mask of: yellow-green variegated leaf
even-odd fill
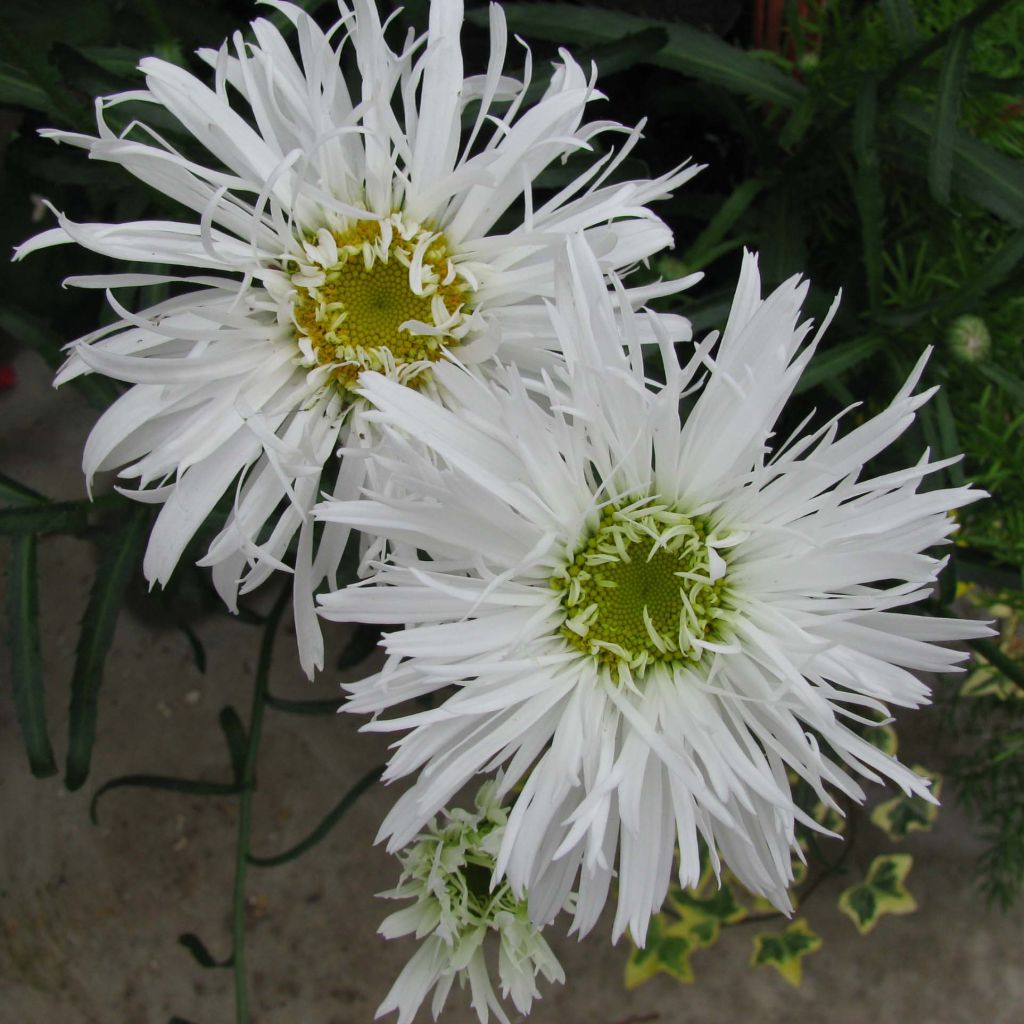
[[[689,958],[701,944],[678,923],[670,923],[665,914],[658,914],[653,917],[649,925],[644,948],[633,946],[626,964],[624,982],[627,989],[633,989],[660,973],[666,973],[686,984],[695,980]]]
[[[1024,700],[1024,689],[988,663],[981,663],[969,672],[960,687],[960,696],[967,698],[990,697],[1006,701]]]
[[[810,929],[805,919],[799,918],[780,932],[768,933],[759,933],[754,939],[754,950],[751,960],[753,966],[773,966],[790,985],[799,986],[802,979],[802,961],[804,957],[818,950],[822,944],[821,938]]]
[[[670,889],[668,900],[670,906],[678,916],[681,922],[694,926],[709,921],[721,924],[732,924],[744,919],[747,915],[747,911],[737,899],[731,884],[724,879],[719,886],[704,894],[674,886]]]
[[[889,914],[906,914],[918,909],[914,897],[905,889],[904,882],[914,860],[907,854],[889,854],[877,857],[873,860],[864,882],[846,889],[840,896],[838,904],[840,910],[848,916],[862,935],[871,932],[882,916]]]
[[[896,756],[898,748],[898,739],[895,727],[890,723],[866,729],[863,738],[883,752],[891,756]]]
[[[933,826],[939,807],[919,796],[911,796],[901,793],[895,797],[876,806],[871,813],[870,820],[893,841],[900,841],[913,831],[927,831]],[[942,778],[938,773],[932,772],[920,766],[914,766],[914,772],[932,780],[931,792],[937,798],[941,790]]]

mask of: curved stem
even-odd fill
[[[250,719],[240,783],[239,818],[235,862],[235,876],[233,896],[232,941],[236,1024],[249,1024],[245,950],[245,894],[252,811],[252,799],[255,787],[255,772],[275,634],[290,593],[290,588],[285,586],[276,601],[264,625],[253,691]]]

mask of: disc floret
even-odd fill
[[[416,388],[428,377],[430,365],[442,356],[444,348],[457,345],[467,331],[473,287],[456,262],[444,235],[395,214],[380,220],[359,220],[342,230],[322,228],[302,242],[303,256],[291,259],[292,323],[303,363],[341,391],[352,391],[362,371],[375,370]]]
[[[721,642],[729,608],[728,564],[720,549],[728,549],[733,540],[721,537],[704,517],[688,515],[653,497],[629,504],[611,504],[603,510],[598,524],[578,546],[571,560],[551,578],[551,587],[562,592],[561,604],[565,617],[560,629],[561,636],[573,647],[606,665],[619,677],[641,673],[654,664],[696,664],[711,646]]]

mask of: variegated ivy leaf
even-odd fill
[[[651,918],[644,948],[633,946],[626,965],[624,982],[627,989],[633,989],[659,973],[666,973],[686,984],[695,980],[689,958],[695,950],[708,943],[704,943],[679,922],[673,922],[664,914],[658,914]]]
[[[898,739],[896,729],[891,723],[887,723],[864,730],[863,738],[883,752],[891,756],[896,756],[898,748]]]
[[[908,854],[889,854],[877,857],[873,860],[864,882],[846,889],[840,896],[838,903],[839,909],[849,917],[862,935],[870,932],[884,914],[906,914],[918,909],[915,900],[903,885],[914,859]]]
[[[876,806],[870,816],[870,821],[887,834],[891,841],[900,841],[911,831],[928,831],[932,826],[938,813],[938,806],[918,796],[911,796],[901,793],[895,797]],[[932,772],[918,765],[913,770],[918,774],[932,780],[931,792],[937,798],[941,790],[942,779],[940,773]]]
[[[821,938],[810,929],[805,919],[799,918],[780,932],[770,933],[760,933],[754,937],[754,950],[751,960],[751,965],[773,966],[790,985],[799,986],[802,979],[802,961],[804,957],[818,950],[822,944]]]

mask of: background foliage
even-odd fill
[[[659,210],[676,231],[676,249],[636,273],[656,277],[704,269],[705,282],[675,302],[702,333],[724,322],[742,246],[758,249],[767,287],[803,271],[812,279],[808,310],[819,318],[841,288],[842,310],[800,386],[803,409],[823,417],[851,407],[854,421],[887,402],[926,346],[935,346],[925,381],[944,385],[903,441],[899,461],[915,460],[926,445],[939,456],[967,453],[928,486],[975,482],[993,497],[966,510],[941,588],[927,612],[946,613],[957,597],[1000,621],[1000,637],[975,643],[975,668],[964,678],[939,682],[938,698],[950,741],[929,766],[950,778],[989,843],[978,876],[987,895],[1007,905],[1019,895],[1024,874],[1024,661],[1019,624],[1024,602],[1024,276],[1024,5],[1001,1],[915,0],[621,4],[606,0],[581,16],[578,4],[506,3],[510,26],[533,47],[538,90],[559,45],[598,65],[606,115],[631,124],[646,115],[646,139],[620,171],[625,176],[662,173],[690,155],[709,168]],[[37,6],[5,6],[0,14],[0,241],[9,248],[53,222],[44,201],[83,221],[181,216],[171,201],[35,135],[45,125],[90,132],[93,96],[135,88],[137,59],[153,53],[197,71],[196,46],[216,46],[254,14],[244,1],[49,0]],[[101,698],[103,666],[121,604],[129,592],[184,629],[200,668],[205,656],[192,621],[219,608],[207,579],[185,559],[168,588],[143,599],[136,579],[152,510],[108,493],[93,501],[56,502],[0,475],[0,531],[9,536],[7,605],[10,619],[11,689],[32,773],[43,777],[59,770],[41,699],[44,685],[67,689],[71,715],[63,773],[72,790],[87,781]],[[28,347],[56,368],[62,344],[111,318],[101,293],[57,287],[65,276],[106,271],[102,257],[60,246],[16,265],[0,260],[0,364],[15,347]],[[38,622],[37,550],[52,533],[74,533],[96,543],[97,567],[71,680],[43,680]],[[764,912],[728,886],[718,894],[673,892],[647,949],[630,957],[626,981],[633,985],[662,970],[688,980],[690,953],[713,942],[720,929]],[[250,794],[261,707],[297,714],[333,710],[333,699],[301,704],[274,699],[263,677],[248,727],[232,708],[220,715],[231,761],[221,784],[138,775],[106,783],[216,793]],[[882,914],[913,909],[904,882],[911,858],[897,852],[877,858],[867,875],[845,891],[839,906],[863,932]],[[798,982],[802,959],[821,944],[800,921],[755,938],[753,959]],[[877,807],[870,819],[893,839],[929,825],[935,809],[897,798]],[[469,64],[485,61],[485,4],[471,3],[465,46]],[[73,383],[98,410],[110,403],[119,385],[86,376]],[[373,777],[358,781],[306,844],[321,840]],[[804,897],[836,864],[810,847]],[[428,2],[410,0],[398,21],[423,26]],[[377,637],[358,631],[348,660],[364,656]],[[180,940],[207,966],[217,966],[197,936]],[[574,170],[555,167],[541,184],[554,189]],[[309,0],[304,5],[329,23],[332,5]],[[171,122],[159,126],[185,147]],[[240,839],[242,886],[247,850]],[[217,511],[197,549],[217,526]]]

